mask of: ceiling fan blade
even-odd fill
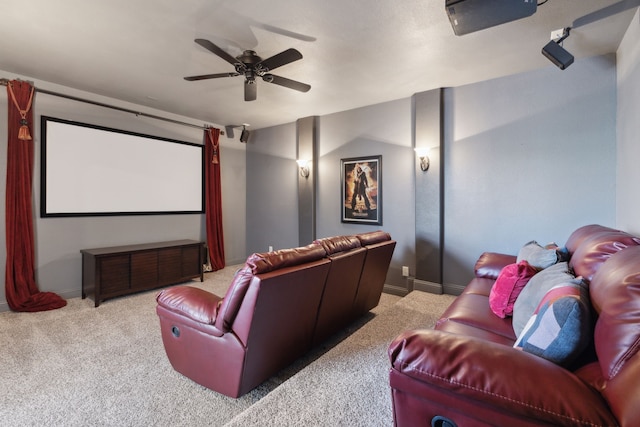
[[[276,68],[301,59],[303,58],[302,54],[295,49],[291,48],[264,60],[256,64],[256,68],[264,70],[264,72],[268,72]]]
[[[245,80],[244,89],[244,100],[247,101],[253,101],[257,99],[257,85],[255,81],[256,80]]]
[[[201,80],[218,78],[225,77],[234,77],[239,75],[241,74],[230,72],[226,73],[222,73],[212,74],[200,75],[184,77],[185,80],[190,81],[194,81]]]
[[[194,41],[198,44],[231,64],[235,66],[235,64],[239,62],[238,60],[222,49],[210,41],[205,39],[195,39]]]
[[[293,80],[279,76],[270,74],[268,74],[262,77],[265,82],[276,84],[282,86],[302,92],[307,92],[311,89],[310,85]]]

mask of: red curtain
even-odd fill
[[[33,129],[33,115],[31,105],[34,89],[29,83],[14,80],[7,84],[8,108],[8,132],[6,194],[6,250],[7,254],[5,276],[5,294],[8,305],[12,310],[28,312],[50,310],[66,306],[66,301],[53,292],[40,292],[35,281],[34,264],[34,243],[32,201],[32,186],[34,155],[34,149],[32,137]]]
[[[215,271],[225,267],[224,243],[222,221],[222,203],[220,169],[220,156],[219,143],[220,129],[209,128],[205,130],[205,154],[206,160],[205,164],[206,222],[207,242],[212,270]]]

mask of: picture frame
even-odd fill
[[[382,225],[382,155],[374,155],[376,156],[357,157],[341,159],[341,222],[375,225]]]

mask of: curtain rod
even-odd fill
[[[156,115],[150,114],[108,104],[90,100],[64,94],[34,87],[35,92],[46,94],[85,103],[133,114],[137,116],[141,116],[155,119],[181,125],[205,130],[211,127],[206,125],[197,125]],[[7,86],[10,80],[5,78],[0,78],[0,85]],[[224,136],[224,131],[219,132]],[[30,81],[29,83],[33,85]]]

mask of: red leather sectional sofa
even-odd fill
[[[592,345],[567,368],[536,355],[512,347],[516,340],[511,317],[500,318],[491,311],[489,301],[491,288],[503,267],[515,261],[517,257],[485,252],[476,263],[476,276],[443,314],[435,329],[406,331],[395,339],[389,347],[390,373],[395,426],[468,427],[473,426],[640,426],[640,239],[627,233],[598,225],[589,225],[576,230],[567,241],[566,248],[571,256],[569,263],[571,269],[586,282],[593,312]]]
[[[308,351],[317,344],[378,304],[390,262],[396,243],[387,232],[376,231],[352,236],[339,236],[320,239],[308,246],[251,255],[237,273],[225,296],[221,297],[196,287],[182,286],[165,289],[157,295],[157,308],[165,350],[174,369],[201,385],[231,397],[238,397],[248,392]]]

